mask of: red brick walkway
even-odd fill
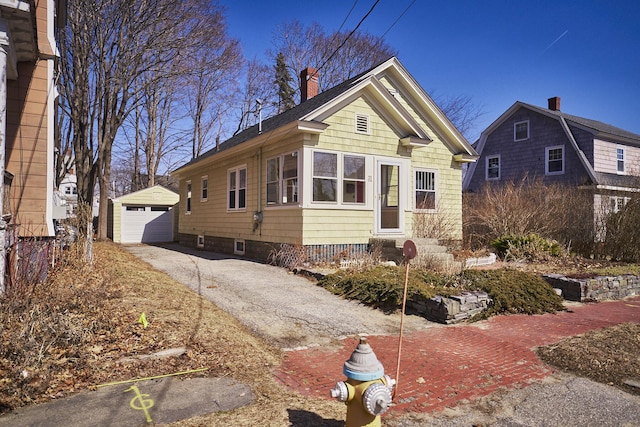
[[[532,316],[522,315],[499,316],[486,321],[468,325],[434,327],[418,332],[403,335],[400,380],[392,411],[405,412],[433,412],[457,405],[463,400],[487,395],[501,388],[518,388],[549,376],[554,371],[539,360],[533,351],[534,347],[554,343],[564,338],[593,330],[628,322],[640,323],[640,296],[626,300],[576,306],[568,312]],[[344,339],[342,348],[313,348],[287,353],[283,363],[276,375],[280,382],[305,395],[329,398],[329,391],[337,381],[346,380],[341,369],[357,345],[358,337]],[[395,377],[397,361],[398,336],[369,336],[368,341],[389,376]]]

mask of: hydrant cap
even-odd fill
[[[384,377],[384,368],[367,342],[365,338],[361,338],[359,343],[349,359],[344,363],[343,372],[348,378],[360,381],[371,381]]]

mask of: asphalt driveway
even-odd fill
[[[304,346],[327,345],[341,338],[358,334],[377,335],[395,335],[399,333],[400,317],[398,313],[388,315],[353,301],[344,300],[317,286],[309,279],[291,273],[285,269],[240,258],[181,246],[176,244],[167,244],[162,246],[134,245],[124,246],[126,250],[160,270],[168,274],[177,281],[192,289],[235,317],[252,331],[282,348],[296,348]],[[406,332],[441,326],[417,316],[406,316],[404,326]]]

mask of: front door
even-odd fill
[[[377,166],[377,173],[378,177],[377,184],[377,205],[376,212],[377,232],[382,233],[400,233],[403,231],[402,212],[402,191],[400,178],[402,170],[400,163],[382,161],[378,161]]]

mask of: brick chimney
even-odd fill
[[[301,103],[317,95],[319,90],[318,87],[318,78],[319,80],[318,72],[315,68],[308,67],[300,72],[300,76],[301,88],[300,86],[301,94]]]
[[[548,98],[548,109],[551,110],[556,111],[560,111],[560,101],[561,101],[560,97],[555,96],[557,97]]]

